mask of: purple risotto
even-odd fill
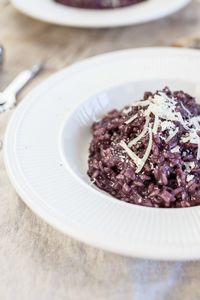
[[[105,191],[114,197],[129,203],[151,207],[174,208],[195,206],[200,204],[200,105],[196,103],[195,98],[181,91],[172,92],[167,87],[162,90],[155,93],[146,92],[143,99],[130,105],[121,110],[113,110],[106,115],[99,121],[92,125],[92,132],[93,136],[89,150],[88,173],[93,183],[100,189]]]
[[[145,1],[147,0],[55,0],[56,2],[69,6],[82,8],[93,9],[97,9],[114,8],[126,6],[131,5]]]

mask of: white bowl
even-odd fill
[[[92,184],[88,175],[87,174],[88,166],[89,146],[92,139],[91,131],[91,127],[94,122],[101,119],[105,114],[114,109],[120,109],[138,100],[142,99],[145,92],[149,91],[153,92],[159,89],[163,89],[166,84],[166,80],[144,80],[136,82],[130,82],[101,92],[85,101],[76,107],[65,119],[61,127],[59,138],[59,151],[63,162],[66,167],[76,179],[86,187],[90,189],[95,189],[97,193],[101,192],[101,196],[113,198],[113,197],[96,187],[96,185]],[[168,86],[171,90],[179,90],[183,88],[186,92],[193,94],[196,87],[194,83],[181,80],[167,80]],[[132,204],[126,203],[126,205],[134,205]]]

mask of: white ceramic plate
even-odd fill
[[[200,98],[200,52],[193,50],[185,50],[162,48],[155,49],[144,49],[130,50],[107,54],[92,58],[62,70],[47,80],[28,95],[16,110],[9,124],[5,139],[4,149],[6,167],[10,178],[19,195],[32,210],[49,223],[63,232],[89,244],[121,254],[145,258],[160,259],[191,259],[200,258],[200,207],[181,209],[159,209],[136,206],[119,201],[88,186],[87,177],[84,173],[86,157],[84,135],[88,128],[90,122],[85,122],[85,128],[81,135],[79,144],[71,155],[61,145],[62,138],[66,135],[71,146],[76,138],[76,134],[67,121],[75,106],[83,105],[95,110],[97,105],[92,106],[97,96],[104,95],[110,102],[106,100],[102,106],[102,114],[114,106],[119,107],[137,98],[146,90],[152,90],[168,85],[173,89],[182,89]],[[97,108],[98,114],[101,113],[101,109]],[[80,156],[80,163],[76,162]]]
[[[114,10],[86,10],[67,7],[56,3],[52,0],[11,0],[12,4],[20,11],[34,18],[47,22],[62,25],[80,27],[109,27],[122,26],[143,23],[164,17],[177,11],[189,3],[191,0],[149,0],[143,3],[138,4],[123,8],[119,8]]]

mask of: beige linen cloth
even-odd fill
[[[188,300],[200,300],[200,261],[192,262],[159,262],[129,258],[113,254],[93,248],[66,236],[57,231],[36,216],[30,210],[17,195],[10,183],[4,167],[3,158],[3,151],[0,151],[0,300],[92,300]],[[0,73],[0,83],[2,88],[21,70],[36,62],[36,58],[44,58],[57,69],[78,59],[102,52],[141,46],[169,45],[173,40],[185,35],[200,33],[200,3],[193,1],[189,7],[181,12],[169,18],[146,25],[121,29],[103,30],[93,30],[69,29],[45,24],[32,20],[16,11],[6,0],[0,0],[0,42],[4,43],[7,51],[7,57],[4,72]],[[4,135],[6,126],[12,112],[0,114],[0,141]]]
[[[196,300],[200,299],[200,262],[157,262],[123,257],[90,247],[72,239],[58,232],[32,213],[28,207],[20,200],[10,183],[5,170],[3,160],[3,150],[0,154],[0,299],[31,300],[55,299],[66,300],[158,300],[166,299],[177,300],[191,299]],[[0,114],[0,139],[2,139],[5,131],[6,125],[11,113]]]
[[[0,299],[31,300],[51,300],[55,299],[62,300],[160,300],[164,299],[177,300],[191,299],[196,300],[200,299],[200,262],[159,262],[129,258],[113,254],[87,246],[64,235],[54,229],[33,214],[30,210],[19,198],[10,184],[4,168],[2,150],[0,156],[0,272]],[[0,138],[3,136],[9,114],[0,116]]]

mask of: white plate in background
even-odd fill
[[[9,176],[15,188],[24,201],[33,211],[50,224],[68,235],[97,247],[122,254],[144,258],[173,260],[182,259],[200,259],[200,207],[173,209],[160,209],[137,206],[117,200],[92,188],[88,188],[77,179],[68,169],[65,165],[59,151],[59,137],[63,123],[68,117],[70,111],[90,98],[113,87],[121,87],[116,94],[122,98],[122,103],[116,97],[116,106],[122,105],[131,99],[135,99],[146,90],[152,90],[167,85],[173,89],[182,89],[200,99],[200,52],[193,50],[162,48],[129,50],[111,53],[92,58],[64,69],[48,79],[32,91],[19,106],[14,113],[6,132],[4,147],[5,162]],[[83,155],[83,150],[80,146],[80,161]],[[78,166],[84,177],[84,167]],[[103,113],[111,108],[109,104]],[[105,92],[108,97],[115,96]]]
[[[20,11],[36,19],[50,23],[68,26],[79,27],[111,27],[124,26],[143,23],[161,18],[174,13],[188,4],[191,0],[148,0],[144,2],[123,8],[100,10],[91,10],[68,7],[57,3],[52,0],[11,0],[11,3]]]

